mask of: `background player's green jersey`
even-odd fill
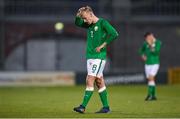
[[[101,51],[100,52],[96,52],[96,48],[101,45],[105,42],[108,44],[112,41],[117,38],[118,34],[116,30],[111,26],[109,22],[101,18],[94,24],[89,25],[85,23],[83,19],[79,17],[76,17],[75,20],[75,24],[78,26],[83,27],[88,29],[87,32],[87,40],[86,57],[88,59],[106,59],[106,48],[101,49]]]
[[[146,59],[145,64],[159,64],[160,63],[159,54],[160,54],[161,42],[160,40],[156,39],[154,44],[152,45],[154,45],[153,48],[150,48],[149,44],[145,41],[143,44],[143,45],[140,50],[140,54],[143,55],[145,55],[147,57],[147,61]]]

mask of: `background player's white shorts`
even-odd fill
[[[145,65],[145,70],[146,78],[148,78],[150,76],[156,76],[157,73],[159,69],[159,64],[155,64],[151,65]]]
[[[105,60],[97,59],[88,59],[87,62],[87,69],[88,75],[94,76],[99,78],[103,76],[103,72],[105,65],[106,61]]]

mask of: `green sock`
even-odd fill
[[[85,93],[83,101],[82,106],[86,107],[93,93],[93,91],[85,91]]]
[[[155,97],[155,94],[156,90],[155,86],[152,86],[152,96]]]
[[[107,96],[108,94],[106,90],[103,91],[99,93],[99,94],[101,101],[103,105],[103,107],[109,107]]]
[[[152,96],[153,88],[153,86],[148,86],[148,95],[151,96]]]

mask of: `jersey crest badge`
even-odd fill
[[[95,26],[94,29],[96,32],[98,30],[98,26]]]

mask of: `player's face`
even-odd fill
[[[148,35],[145,39],[148,44],[152,44],[154,39],[153,35]]]
[[[82,18],[84,21],[85,22],[88,24],[92,24],[92,13],[90,12],[83,12],[82,14]]]

